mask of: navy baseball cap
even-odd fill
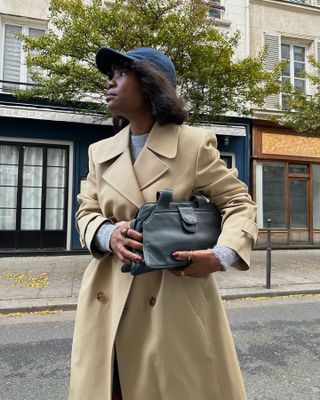
[[[129,64],[135,61],[146,61],[152,64],[156,69],[164,74],[174,87],[176,87],[176,74],[175,67],[171,59],[159,51],[155,49],[147,47],[136,48],[126,53],[121,53],[115,50],[105,47],[99,49],[96,55],[96,65],[101,72],[106,75],[111,75],[113,66],[120,66],[123,64]]]

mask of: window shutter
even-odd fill
[[[264,42],[267,47],[267,52],[265,62],[265,69],[268,71],[273,71],[274,67],[280,62],[280,36],[272,34],[264,33]],[[268,109],[276,109],[279,104],[279,95],[271,95],[266,97],[265,102],[265,107]]]
[[[21,42],[17,37],[16,39],[16,34],[22,34],[22,27],[11,25],[5,25],[4,53],[3,74],[3,80],[14,82],[20,82],[21,57]]]
[[[316,41],[316,59],[319,64],[320,62],[320,40]],[[317,86],[317,91],[320,92],[320,83],[318,83]],[[319,4],[320,6],[320,2],[319,0]]]

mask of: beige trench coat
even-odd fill
[[[92,247],[92,240],[99,226],[108,220],[113,222],[132,219],[139,206],[146,201],[155,201],[156,191],[168,188],[174,189],[175,200],[188,200],[193,192],[202,191],[219,207],[223,215],[223,229],[218,242],[235,250],[241,258],[235,267],[245,270],[249,267],[250,251],[257,234],[255,222],[255,206],[247,192],[246,186],[238,180],[236,170],[227,170],[216,149],[216,136],[207,130],[187,126],[167,125],[161,128],[156,122],[144,147],[133,166],[130,156],[128,127],[113,137],[94,144],[89,149],[89,170],[86,191],[78,196],[80,206],[77,216],[77,220],[81,241],[92,252],[93,258],[84,275],[79,297],[72,353],[70,400],[111,400],[114,349],[116,348],[121,383],[124,400],[244,400],[246,397],[232,337],[213,274],[200,279],[177,277],[167,271],[145,274],[134,278],[129,274],[122,273],[120,260],[111,254],[98,254]]]

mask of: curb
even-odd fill
[[[221,290],[221,296],[222,300],[231,300],[251,298],[270,297],[298,296],[299,295],[320,295],[320,287],[315,289],[308,289],[286,290],[274,290],[270,289],[270,291],[248,292],[231,293],[229,294]]]
[[[43,299],[39,300],[39,299],[13,300],[11,303],[10,301],[0,302],[0,315],[3,315],[13,313],[28,313],[46,311],[59,311],[57,310],[67,311],[76,310],[77,306],[77,298],[73,298],[68,301],[64,298],[58,298],[53,300]],[[25,305],[28,301],[29,305]]]
[[[69,302],[64,298],[59,298],[52,300],[49,303],[48,299],[43,300],[34,299],[28,301],[35,303],[27,306],[25,304],[27,300],[13,300],[11,305],[10,301],[2,302],[5,304],[0,304],[0,314],[4,315],[12,313],[28,313],[46,311],[72,311],[77,309],[77,298],[72,297]],[[265,297],[273,298],[274,297],[295,296],[300,295],[320,295],[320,287],[312,289],[298,289],[294,290],[286,289],[271,289],[267,291],[260,289],[256,291],[240,291],[234,294],[234,289],[229,291],[232,293],[228,293],[227,289],[220,289],[220,292],[222,300],[235,300]]]

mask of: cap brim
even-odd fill
[[[99,49],[96,55],[96,62],[97,68],[104,74],[109,76],[112,71],[112,67],[115,65],[119,65],[130,62],[134,61],[134,59],[130,57],[115,50],[113,50],[105,47],[100,49]]]

